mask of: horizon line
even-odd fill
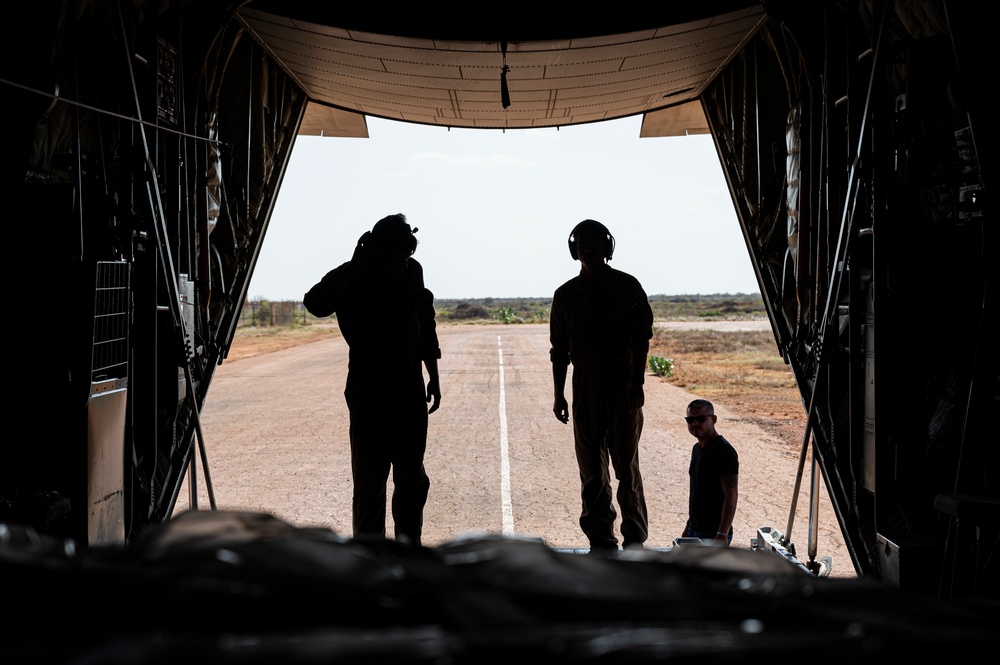
[[[739,296],[750,296],[763,297],[760,292],[748,292],[738,291],[736,292],[690,293],[667,294],[663,293],[647,294],[647,298],[656,298],[660,297],[669,298],[692,297]],[[552,294],[544,296],[489,296],[467,297],[447,297],[434,295],[434,301],[454,301],[518,299],[541,300],[552,300]],[[280,302],[301,302],[303,298],[283,298],[275,299],[259,295],[252,297],[246,296],[245,301],[257,301],[264,300]]]

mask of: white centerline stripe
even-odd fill
[[[507,418],[506,413],[503,355],[500,336],[497,335],[499,360],[499,409],[500,431],[501,481],[502,533],[505,537],[513,535],[513,518],[510,489],[510,468],[508,450]]]

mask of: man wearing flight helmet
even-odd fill
[[[580,273],[555,290],[550,317],[550,353],[554,384],[553,414],[563,423],[569,423],[570,411],[564,393],[569,363],[573,363],[572,390],[572,415],[575,446],[582,486],[582,510],[579,524],[590,542],[591,552],[617,551],[618,541],[614,533],[616,514],[612,501],[609,460],[618,480],[617,499],[622,514],[621,533],[624,548],[641,547],[648,535],[647,513],[639,464],[638,446],[643,424],[643,388],[653,317],[645,290],[633,276],[609,267],[616,241],[604,225],[588,218],[577,225],[568,238],[570,255],[581,263]]]
[[[429,415],[438,409],[441,395],[437,362],[440,356],[432,294],[424,285],[422,266],[412,257],[418,242],[404,215],[398,214],[383,218],[360,237],[351,260],[329,272],[305,294],[304,305],[311,314],[322,317],[336,313],[340,330],[349,347],[349,366],[345,395],[350,413],[350,436],[353,480],[353,536],[385,538],[387,480],[391,467],[394,484],[392,508],[396,539],[420,545],[423,512],[430,484],[423,465]],[[393,357],[394,375],[386,380],[384,363],[388,353]],[[425,388],[422,366],[427,368],[428,380]]]

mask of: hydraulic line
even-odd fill
[[[859,187],[858,174],[858,164],[865,139],[865,133],[882,44],[887,28],[892,2],[887,2],[883,7],[873,54],[870,74],[862,112],[856,147],[852,159],[848,177],[848,197],[844,203],[835,253],[831,264],[834,271],[828,291],[823,315],[821,319],[816,346],[817,361],[808,408],[806,429],[803,436],[801,449],[787,525],[784,535],[784,544],[791,542],[791,534],[806,457],[808,453],[810,436],[816,414],[816,402],[821,378],[830,363],[827,334],[827,327],[836,314],[838,298],[841,291],[851,242],[854,213]]]
[[[185,347],[187,337],[183,317],[180,311],[180,297],[178,289],[178,278],[174,268],[173,258],[167,240],[167,232],[162,203],[160,199],[156,167],[151,157],[145,126],[142,122],[142,111],[132,62],[129,56],[127,34],[120,3],[116,3],[122,34],[122,42],[126,50],[126,62],[128,66],[135,104],[136,114],[140,121],[138,126],[149,174],[147,187],[156,235],[157,249],[164,260],[159,261],[164,272],[175,336],[179,341],[179,351],[184,359],[184,367],[187,389],[186,396],[190,404],[197,435],[211,508],[217,509],[207,461],[207,454],[200,424],[196,393],[191,373],[190,363]],[[176,489],[171,496],[176,497]]]

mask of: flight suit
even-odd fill
[[[428,426],[428,412],[422,364],[427,358],[440,358],[432,293],[424,287],[422,266],[412,257],[399,274],[382,274],[348,262],[331,271],[305,295],[304,304],[313,315],[325,316],[335,312],[341,332],[349,346],[349,368],[344,395],[350,411],[350,436],[353,482],[353,535],[385,536],[387,479],[391,468],[393,479],[392,513],[396,535],[419,545],[422,531],[422,516],[430,484],[423,464]]]
[[[630,386],[641,386],[644,382],[646,358],[652,333],[653,316],[646,294],[637,280],[626,273],[607,267],[594,276],[578,275],[558,288],[554,294],[550,319],[551,362],[572,365],[572,417],[576,455],[580,473],[582,506],[580,526],[594,548],[618,547],[613,528],[617,515],[612,502],[609,462],[618,480],[617,500],[622,514],[621,534],[625,545],[644,543],[648,535],[647,513],[639,464],[638,446],[643,426],[643,408],[629,409],[628,398]]]

